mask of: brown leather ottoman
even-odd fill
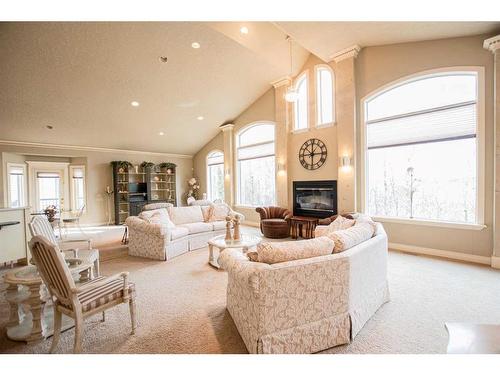
[[[276,218],[271,219],[265,219],[261,220],[261,230],[265,237],[274,239],[287,238],[289,235],[289,224],[288,220]]]

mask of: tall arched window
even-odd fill
[[[483,162],[478,134],[480,116],[478,71],[450,71],[424,75],[404,81],[367,99],[364,107],[366,139],[366,186],[367,212],[375,216],[380,216],[476,224],[482,221],[479,196],[482,189],[482,177],[478,172]]]
[[[308,87],[307,72],[304,72],[297,80],[295,86],[298,95],[298,99],[294,104],[294,130],[300,130],[308,128]]]
[[[334,75],[330,68],[326,66],[318,66],[316,69],[316,102],[317,122],[317,126],[323,126],[331,124],[335,122],[334,114]]]
[[[237,204],[245,206],[266,206],[275,204],[275,128],[274,124],[268,123],[258,123],[245,128],[238,133],[236,137],[238,180],[237,186],[238,190],[237,199]]]
[[[207,155],[207,191],[208,199],[213,200],[219,199],[224,200],[224,154],[219,151],[213,151]]]

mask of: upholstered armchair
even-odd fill
[[[260,215],[260,227],[261,231],[265,237],[270,238],[276,239],[281,238],[285,238],[289,236],[290,229],[290,225],[289,220],[292,216],[292,214],[288,209],[279,207],[269,206],[271,207],[259,207],[255,209]]]
[[[134,284],[128,281],[128,271],[108,277],[98,277],[84,284],[76,285],[62,254],[57,246],[49,242],[42,236],[34,236],[30,241],[29,246],[38,271],[52,298],[54,311],[54,333],[50,352],[53,353],[59,341],[61,331],[62,313],[74,319],[75,323],[74,353],[80,353],[82,344],[83,322],[85,318],[102,312],[103,322],[105,310],[120,304],[128,304],[130,309],[132,334],[134,334],[136,328],[135,305],[135,291]]]

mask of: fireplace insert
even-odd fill
[[[293,181],[293,214],[297,216],[303,216],[323,218],[337,214],[337,180],[326,180],[322,181]]]

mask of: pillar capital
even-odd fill
[[[337,63],[345,59],[350,58],[356,58],[361,48],[359,45],[354,45],[352,46],[344,49],[340,51],[339,51],[330,57],[329,62],[334,61]]]
[[[274,81],[270,82],[272,86],[276,89],[282,86],[288,86],[291,84],[292,80],[290,77],[291,76],[284,76]]]
[[[500,50],[500,35],[496,35],[498,36],[495,36],[485,40],[483,44],[483,47],[488,50],[494,53],[499,50]]]
[[[233,130],[234,126],[234,124],[225,124],[218,127],[220,128],[222,132],[231,131]]]

